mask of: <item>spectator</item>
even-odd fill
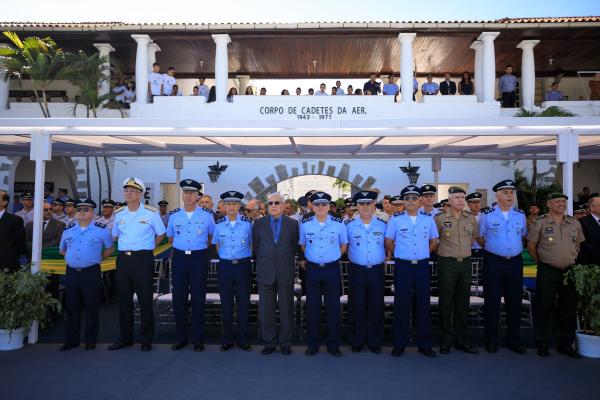
[[[287,89],[283,89],[281,93],[281,95],[289,95],[289,91]]]
[[[367,94],[367,89],[370,93],[371,94],[376,95],[380,93],[381,93],[381,84],[380,82],[376,82],[376,77],[378,76],[374,73],[370,73],[370,80],[365,83],[363,87],[363,91]]]
[[[326,92],[326,87],[325,83],[321,83],[320,86],[320,90],[314,93],[315,96],[327,96],[328,94]]]
[[[23,208],[24,207],[22,202],[20,196],[15,194],[14,196],[13,194],[13,200],[12,213],[14,214],[22,210]]]
[[[352,85],[348,85],[347,90],[347,95],[351,95],[355,94],[353,92],[353,87]]]
[[[182,94],[179,90],[179,88],[177,84],[173,85],[172,87],[170,96],[182,96]]]
[[[337,80],[336,83],[336,95],[344,95],[346,94],[342,88],[341,87],[341,81]]]
[[[334,97],[337,93],[337,86],[336,88],[335,86],[331,88],[331,95],[334,95]]]
[[[150,97],[150,101],[152,102],[154,96],[161,96],[163,91],[163,77],[160,73],[160,64],[155,62],[153,65],[153,71],[148,74],[148,90]]]
[[[68,190],[64,188],[59,188],[58,191],[58,198],[62,200],[65,203],[68,198]]]
[[[309,88],[308,92],[308,96],[309,94],[310,96],[314,95],[314,90],[313,88]]]
[[[33,102],[38,102],[37,97],[34,95],[33,94],[30,98],[30,100],[33,104]]]
[[[590,100],[600,100],[600,72],[597,72],[592,80],[589,81],[589,86],[591,91],[590,96]]]
[[[465,71],[462,75],[462,79],[459,83],[458,91],[459,89],[459,94],[464,95],[473,95],[474,93],[474,85],[469,72]]]
[[[424,83],[421,88],[422,95],[437,95],[439,92],[439,88],[438,84],[432,81],[433,77],[432,74],[428,74],[427,77],[427,82]]]
[[[391,73],[388,77],[388,83],[384,85],[383,90],[382,88],[383,95],[394,95],[398,94],[400,90],[399,86],[395,83],[395,78]]]
[[[129,81],[128,80],[126,89],[124,93],[124,103],[125,108],[129,109],[131,104],[131,103],[135,102],[136,95],[135,88],[135,82],[131,81]]]
[[[440,83],[439,88],[440,93],[443,95],[455,95],[456,93],[456,86],[455,82],[450,79],[450,73],[447,72],[444,77],[444,81]]]
[[[563,97],[562,92],[558,89],[559,83],[559,82],[554,81],[548,90],[545,95],[545,101],[562,101]]]
[[[297,87],[296,90],[296,95],[299,96],[301,95],[302,91],[303,90],[299,87]]]
[[[498,85],[498,89],[501,96],[502,108],[514,108],[516,100],[516,89],[517,79],[512,73],[512,67],[510,64],[505,67],[505,73],[499,80]]]
[[[229,90],[227,97],[227,102],[232,103],[233,103],[233,96],[239,95],[238,94],[237,88],[233,87]]]
[[[267,89],[264,87],[260,89],[260,95],[262,96],[267,95]]]
[[[62,99],[64,103],[68,103],[69,101],[69,97],[66,95],[65,94],[62,98]]]
[[[200,78],[199,76],[199,84],[198,86],[200,95],[203,96],[208,99],[210,90],[208,86],[205,83],[205,77],[201,76]]]
[[[173,91],[173,87],[176,83],[175,75],[175,71],[174,67],[170,66],[168,69],[167,74],[163,74],[163,87],[161,93],[161,95],[166,96],[171,96]]]
[[[354,95],[363,95],[362,90],[359,88],[354,91]]]
[[[208,94],[207,103],[211,103],[216,101],[216,88],[213,84],[210,89]]]
[[[199,88],[198,86],[194,86],[193,89],[192,96],[199,96]]]
[[[125,104],[125,92],[127,88],[125,81],[123,79],[119,79],[119,80],[115,86],[112,91],[116,96],[115,97],[115,101],[119,103],[120,105],[124,106]]]
[[[245,95],[250,95],[250,96],[254,95],[252,86],[247,86],[246,90],[245,91]]]
[[[372,95],[372,93],[369,89],[365,89],[363,95]]]

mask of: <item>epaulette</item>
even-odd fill
[[[157,210],[157,208],[151,206],[146,204],[144,204],[144,208],[145,208],[151,211],[156,212]]]
[[[354,222],[354,218],[350,218],[345,221],[344,222],[346,225],[352,222],[353,220]]]
[[[127,207],[123,206],[118,208],[114,211],[115,214],[125,209]]]
[[[331,215],[331,219],[334,221],[341,223],[343,222],[343,219],[339,217],[334,217],[336,216]]]
[[[302,223],[305,223],[311,221],[313,219],[313,215],[309,215],[307,216],[302,219]]]
[[[570,215],[566,215],[564,216],[568,219],[571,219],[576,220],[576,218]]]
[[[524,214],[526,213],[522,210],[520,209],[516,209],[514,210],[520,213]]]
[[[243,221],[252,223],[254,221],[250,218],[245,216],[242,216],[239,218]]]
[[[495,209],[493,208],[490,208],[486,209],[484,212],[483,210],[483,214],[488,214],[492,213]]]
[[[67,230],[75,226],[76,224],[75,222],[71,222],[69,225],[65,226],[64,230]]]
[[[388,223],[388,222],[381,218],[377,217],[376,218],[376,219],[386,224]]]
[[[174,209],[168,213],[170,214],[168,215],[171,215],[181,210],[180,208],[176,208]]]
[[[100,222],[95,222],[94,225],[99,227],[102,228],[106,228],[107,226],[107,224],[104,224]]]
[[[432,216],[432,214],[428,212],[421,210],[423,211],[419,211],[420,214],[428,216]]]
[[[403,211],[401,212],[397,212],[392,215],[393,216],[395,217],[400,216],[405,214],[405,212]]]
[[[210,213],[210,214],[214,214],[214,211],[211,209],[206,207],[202,207],[202,211],[203,210]]]
[[[547,214],[543,214],[545,215],[541,215],[536,218],[536,220],[539,220],[545,217]]]
[[[474,214],[469,210],[463,210],[464,212],[465,213],[469,215],[475,216],[475,214]]]
[[[225,221],[226,219],[225,215],[224,217],[222,217],[216,221],[217,224]]]

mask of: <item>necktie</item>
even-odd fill
[[[273,236],[274,238],[275,244],[277,244],[278,238],[278,224],[279,220],[274,218],[272,228],[273,232]]]
[[[43,224],[43,230],[44,232],[47,226],[48,222],[48,221],[44,221]]]

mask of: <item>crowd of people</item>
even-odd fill
[[[413,336],[421,354],[434,358],[430,309],[430,261],[437,262],[441,340],[439,353],[448,354],[451,348],[474,354],[479,351],[470,343],[467,322],[469,308],[472,257],[483,257],[485,349],[490,353],[497,353],[501,298],[505,301],[507,316],[506,347],[522,355],[526,351],[520,332],[523,278],[522,250],[527,249],[537,264],[537,284],[534,305],[534,331],[538,355],[547,358],[554,335],[551,319],[558,318],[557,352],[576,358],[580,357],[572,347],[576,323],[576,296],[573,282],[564,282],[565,273],[576,263],[600,264],[600,197],[585,187],[578,202],[587,204],[586,215],[577,219],[565,214],[568,197],[561,193],[551,193],[546,200],[548,213],[534,218],[515,208],[516,186],[510,179],[494,185],[495,201],[492,207],[481,208],[482,193],[469,193],[457,186],[450,187],[447,199],[435,204],[437,190],[433,185],[407,186],[397,195],[383,195],[375,190],[361,190],[339,208],[328,193],[313,189],[295,202],[275,192],[262,201],[255,199],[243,204],[244,195],[236,190],[224,192],[215,206],[212,197],[201,193],[201,184],[190,178],[180,182],[183,206],[169,211],[167,201],[160,201],[157,209],[143,203],[144,183],[133,176],[123,182],[124,203],[120,205],[109,199],[102,201],[100,215],[96,215],[97,204],[89,199],[71,199],[62,188],[56,198],[45,192],[42,247],[58,246],[67,264],[64,281],[66,328],[64,351],[80,346],[81,309],[87,314],[84,336],[87,351],[95,348],[98,335],[101,270],[100,262],[113,253],[114,242],[119,244],[115,270],[120,335],[108,350],[116,350],[133,345],[133,301],[135,293],[141,310],[141,350],[150,351],[154,330],[153,294],[154,250],[166,235],[172,247],[172,296],[177,338],[171,349],[180,350],[191,342],[195,351],[203,351],[204,315],[209,252],[214,251],[218,261],[218,283],[223,327],[222,352],[237,346],[248,352],[248,311],[250,302],[251,260],[255,262],[259,296],[259,317],[265,356],[279,348],[283,354],[290,354],[297,258],[306,300],[307,356],[315,355],[323,341],[319,333],[323,300],[328,331],[324,341],[329,354],[341,355],[340,260],[349,261],[350,340],[353,353],[366,348],[380,354],[383,337],[384,264],[394,262],[393,356],[401,356]],[[21,255],[29,253],[33,226],[32,194],[22,195],[22,210],[10,215],[8,194],[0,191],[0,232],[3,268],[18,269]],[[234,303],[237,310],[238,332],[234,332]],[[188,306],[191,305],[191,337],[188,322]]]

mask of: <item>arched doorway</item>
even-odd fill
[[[56,157],[46,163],[45,176],[45,183],[50,189],[52,195],[56,197],[59,188],[67,188],[70,197],[78,197],[86,194],[85,181],[82,188],[78,187],[83,185],[78,182],[80,173],[77,167],[71,158],[67,157]],[[33,191],[35,171],[35,162],[26,157],[13,160],[13,172],[9,181],[10,187],[14,194],[20,194],[24,192]]]

